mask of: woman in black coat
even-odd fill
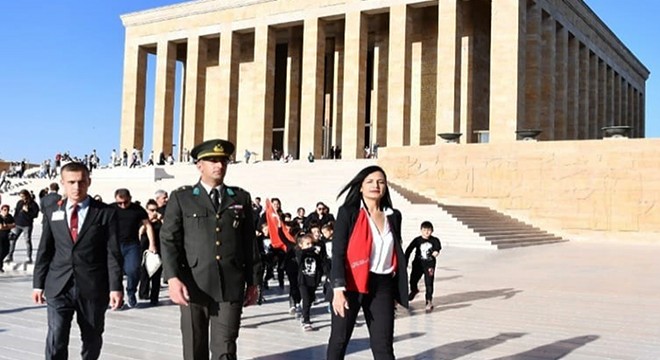
[[[407,275],[405,259],[401,243],[401,213],[397,210],[393,210],[384,170],[377,166],[369,166],[358,173],[342,190],[339,197],[346,193],[346,198],[338,212],[333,241],[331,278],[333,289],[331,333],[327,353],[327,359],[343,359],[360,309],[362,308],[370,335],[370,346],[375,360],[394,359],[393,342],[395,302],[408,307],[407,290]]]

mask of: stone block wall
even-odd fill
[[[592,231],[614,234],[624,232],[628,233],[660,235],[660,139],[606,139],[601,140],[537,142],[524,141],[502,144],[443,144],[417,147],[383,148],[379,151],[379,163],[387,172],[390,179],[408,188],[447,204],[457,203],[489,206],[495,209],[518,216],[546,229],[571,234]]]

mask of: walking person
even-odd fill
[[[141,264],[140,277],[138,292],[138,297],[143,300],[149,300],[151,306],[158,305],[161,282],[162,266],[154,273],[150,276],[147,270],[146,264]],[[146,205],[146,210],[148,215],[148,219],[153,229],[156,254],[160,252],[160,243],[159,234],[162,224],[162,217],[158,210],[159,208],[157,202],[153,199],[149,199]],[[151,245],[147,232],[147,227],[141,224],[139,231],[139,235],[142,255],[146,251],[150,251]]]
[[[123,267],[127,279],[126,284],[126,290],[127,306],[131,308],[137,306],[137,300],[136,295],[138,284],[140,279],[141,265],[140,227],[144,225],[149,244],[149,251],[157,253],[155,236],[152,225],[144,208],[139,204],[132,202],[132,197],[129,190],[125,188],[120,188],[115,191],[115,203],[111,205],[116,209],[119,226],[119,230],[118,235],[120,247],[124,262]]]
[[[262,274],[256,239],[255,225],[250,194],[241,188],[226,185],[224,181],[229,160],[234,151],[234,145],[228,141],[218,139],[202,142],[190,151],[200,175],[200,181],[192,186],[184,186],[171,193],[160,234],[164,278],[167,279],[171,301],[180,305],[183,348],[183,359],[188,360],[209,359],[209,343],[212,359],[237,359],[237,346],[242,308],[256,303]]]
[[[117,237],[118,225],[115,210],[107,205],[92,199],[87,192],[91,182],[88,168],[81,163],[71,162],[61,168],[61,182],[67,194],[67,198],[45,212],[41,237],[34,270],[32,299],[37,304],[47,304],[48,331],[46,341],[45,358],[49,360],[54,359],[68,359],[69,334],[74,313],[79,326],[82,344],[81,355],[82,360],[91,360],[98,359],[101,351],[106,309],[110,306],[115,311],[121,304],[123,296],[122,273],[122,259]]]
[[[49,185],[49,191],[44,197],[40,199],[40,210],[44,213],[47,209],[56,205],[63,197],[58,193],[59,189],[59,185],[55,182],[54,182]]]
[[[309,331],[313,330],[310,314],[311,307],[315,299],[315,293],[320,283],[322,274],[323,258],[319,247],[314,246],[314,238],[309,234],[304,234],[298,237],[298,245],[296,248],[296,259],[299,265],[298,280],[299,287],[302,300],[302,326],[305,331]]]
[[[433,224],[427,220],[421,223],[421,235],[412,240],[406,249],[405,253],[406,263],[407,264],[413,251],[415,252],[410,277],[410,292],[407,300],[412,301],[419,292],[418,283],[423,274],[425,283],[426,295],[425,293],[426,305],[425,309],[428,313],[433,310],[433,292],[434,276],[436,264],[436,259],[441,249],[441,245],[440,240],[432,235],[433,231]]]
[[[20,199],[17,203],[15,209],[14,218],[16,225],[12,232],[9,251],[5,262],[12,262],[16,244],[21,235],[24,235],[27,247],[26,250],[27,263],[30,264],[33,262],[32,255],[33,248],[32,244],[33,220],[39,216],[39,207],[28,190],[22,189],[19,194]]]
[[[15,227],[15,223],[13,217],[9,212],[9,205],[5,204],[0,207],[0,273],[5,271],[3,270],[4,259],[9,252],[9,245],[10,241],[9,238],[10,230]]]
[[[395,301],[407,308],[407,275],[405,259],[401,244],[401,213],[393,208],[387,184],[386,175],[383,169],[377,166],[370,166],[360,171],[340,192],[339,196],[346,194],[345,201],[339,209],[334,229],[332,252],[332,269],[331,278],[333,289],[331,324],[331,332],[327,352],[327,360],[343,359],[354,328],[358,312],[362,309],[369,331],[371,350],[375,360],[394,359],[393,341]]]

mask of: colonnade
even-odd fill
[[[540,140],[593,139],[601,137],[600,127],[611,125],[630,125],[634,137],[644,136],[644,83],[649,72],[579,0],[571,10],[561,0],[485,0],[389,1],[335,1],[283,12],[282,3],[264,0],[236,8],[201,9],[211,4],[191,4],[190,15],[181,14],[180,8],[161,10],[163,25],[154,27],[153,12],[130,14],[122,18],[127,30],[125,48],[121,148],[144,148],[148,55],[156,54],[152,146],[156,153],[190,148],[207,138],[221,137],[235,142],[239,153],[247,148],[267,160],[274,150],[304,158],[310,151],[317,157],[328,156],[331,146],[341,146],[343,158],[361,158],[365,147],[427,145],[438,143],[438,132],[462,133],[461,143],[478,142],[477,132],[488,132],[491,143],[515,141],[518,129],[543,129]],[[178,73],[176,63],[181,62],[183,71]],[[182,86],[178,91],[176,85],[178,75]],[[178,100],[181,104],[178,113],[174,111]]]

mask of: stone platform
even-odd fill
[[[412,303],[411,313],[400,308],[395,327],[395,351],[398,359],[514,359],[518,360],[559,359],[660,359],[660,283],[659,246],[647,244],[572,242],[497,252],[447,246],[440,254],[435,285],[435,311],[427,315],[423,310],[424,302],[421,293]],[[330,319],[325,303],[318,304],[311,310],[315,331],[304,332],[295,316],[289,315],[286,295],[271,289],[264,305],[245,308],[238,355],[243,359],[323,359],[329,333]],[[102,359],[181,359],[178,307],[169,304],[165,289],[161,294],[161,306],[139,308],[108,313]],[[42,359],[46,329],[46,308],[30,303],[31,277],[25,270],[2,273],[0,281],[0,359]],[[356,328],[347,359],[371,359],[366,326],[362,325]],[[71,358],[76,358],[80,346],[78,329],[74,327],[71,338]],[[21,242],[15,259],[22,259]]]

